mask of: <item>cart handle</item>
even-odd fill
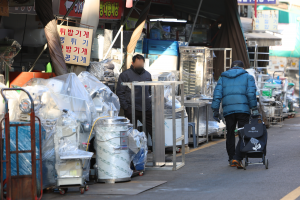
[[[29,98],[31,102],[31,111],[34,111],[34,103],[32,98],[28,91],[24,90],[26,89],[20,88],[2,88],[1,90],[1,94],[5,101],[5,113],[8,113],[8,100],[4,94],[3,91],[13,91],[20,90],[26,93]]]

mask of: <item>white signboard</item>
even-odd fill
[[[66,26],[56,26],[58,27],[58,31],[61,41],[62,49],[64,57],[66,63],[71,64],[77,65],[88,66],[90,62],[90,58],[92,42],[93,33],[93,29],[82,28],[78,27]]]
[[[277,10],[260,10],[258,11],[257,12],[257,18],[254,18],[253,23],[253,30],[261,30],[270,31],[274,31],[278,30],[278,15],[279,11]]]

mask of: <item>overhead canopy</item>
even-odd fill
[[[244,32],[244,35],[246,39],[248,47],[249,46],[255,46],[255,44],[262,47],[265,46],[277,46],[282,44],[281,41],[282,40],[281,38],[268,33],[256,31],[253,31],[252,23],[252,19],[251,18],[247,18],[241,17],[242,28]]]
[[[208,18],[214,20],[216,20],[220,18],[220,16],[224,15],[226,11],[224,8],[225,8],[225,0],[203,0],[199,14],[200,16]],[[197,1],[193,0],[183,0],[185,1],[179,0],[173,0],[173,4],[177,10],[179,10],[184,11],[193,15],[195,15],[197,11],[197,9],[199,5],[200,0]]]
[[[247,41],[247,45],[250,46],[255,46],[255,44],[262,47],[265,46],[278,46],[282,44],[282,40],[281,38],[268,33],[256,33],[252,32],[254,33],[246,33],[244,34]]]

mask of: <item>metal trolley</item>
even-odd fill
[[[1,134],[0,135],[1,140],[0,145],[0,158],[1,162],[0,166],[1,170],[1,178],[3,179],[4,175],[3,171],[4,167],[3,163],[6,163],[6,178],[3,182],[1,179],[1,199],[4,199],[4,195],[6,194],[6,199],[30,199],[34,200],[42,198],[42,159],[41,136],[41,122],[39,118],[35,116],[34,107],[34,102],[32,98],[29,93],[25,90],[21,88],[1,88],[1,94],[4,99],[5,103],[5,116],[1,121],[0,130]],[[26,93],[30,100],[31,104],[30,123],[10,123],[9,116],[8,100],[4,94],[4,91],[11,91],[14,90],[20,90]],[[20,144],[22,144],[22,141],[18,140],[18,136],[22,133],[18,133],[19,127],[26,127],[30,127],[31,149],[21,150],[19,149],[23,149]],[[19,159],[21,154],[30,154],[31,160],[31,166],[25,166],[31,169],[31,174],[25,175],[20,175],[20,168]],[[35,122],[37,118],[39,124],[38,145],[37,149],[36,143],[36,139]],[[3,138],[2,131],[2,124],[3,120],[5,124],[5,138]],[[15,128],[15,142],[11,138],[11,131]],[[12,175],[11,171],[12,166],[15,166],[17,175]],[[16,165],[12,164],[11,158],[14,154],[16,158]],[[4,139],[5,141],[5,146],[6,154],[4,159],[3,144]],[[16,148],[13,152],[10,143],[15,143]],[[35,151],[39,148],[39,153]],[[3,188],[6,183],[6,189]],[[38,176],[40,176],[40,180],[39,181]],[[10,138],[9,140],[6,138]]]
[[[133,128],[136,128],[135,111],[135,86],[139,86],[142,87],[142,118],[143,130],[146,134],[146,116],[145,93],[145,86],[151,86],[152,98],[152,115],[153,155],[153,163],[149,165],[147,163],[146,168],[148,170],[172,170],[174,171],[179,169],[185,165],[185,148],[182,148],[182,162],[176,162],[176,143],[182,141],[182,147],[186,146],[185,145],[185,129],[184,116],[185,112],[184,101],[184,81],[154,81],[152,82],[129,82],[127,83],[123,82],[122,85],[125,85],[131,88],[132,119]],[[172,89],[172,115],[173,149],[173,157],[172,162],[165,162],[165,143],[164,114],[164,86],[168,86],[166,85],[170,85]],[[181,107],[175,110],[175,89],[178,84],[181,90]],[[181,137],[176,138],[176,113],[181,112]]]

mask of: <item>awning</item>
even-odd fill
[[[268,33],[256,33],[252,32],[254,33],[244,33],[245,37],[247,41],[247,45],[250,46],[255,46],[255,44],[256,44],[261,47],[272,46],[278,46],[282,45],[282,40],[281,38]]]

